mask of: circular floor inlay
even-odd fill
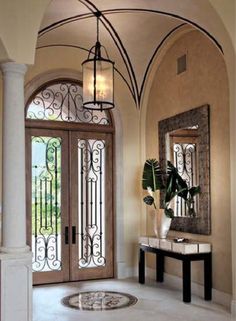
[[[91,311],[106,310],[117,309],[127,307],[135,304],[138,300],[137,298],[129,294],[117,292],[109,291],[91,291],[87,292],[82,292],[63,298],[62,303],[67,306],[73,308],[81,310],[87,310]]]

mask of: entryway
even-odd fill
[[[39,284],[113,277],[113,193],[112,189],[113,171],[113,131],[110,114],[103,112],[84,111],[81,107],[81,87],[78,83],[65,80],[60,80],[46,85],[35,92],[26,105],[26,146],[27,198],[27,224],[28,244],[32,247],[33,257],[32,267],[34,284]]]

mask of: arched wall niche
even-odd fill
[[[227,14],[224,10],[221,13],[219,2],[216,6],[218,9],[218,17],[215,25],[217,30],[218,38],[223,46],[224,52],[222,58],[225,62],[227,70],[227,78],[229,89],[229,100],[230,118],[229,122],[230,128],[230,192],[231,197],[230,200],[231,224],[231,237],[232,269],[232,295],[231,308],[232,316],[236,319],[236,256],[234,255],[236,248],[236,214],[235,216],[236,202],[235,194],[236,186],[236,171],[235,167],[236,159],[236,128],[235,124],[236,114],[236,94],[235,90],[236,84],[236,42],[230,41],[233,39],[232,34],[236,31],[229,28],[232,21],[228,22],[226,18]],[[141,155],[143,161],[146,154],[145,136],[146,138],[146,120],[147,108],[150,91],[154,76],[158,69],[158,67],[161,62],[163,55],[170,46],[178,39],[178,35],[180,36],[186,32],[192,31],[187,25],[186,27],[180,29],[169,38],[166,44],[166,48],[162,48],[159,52],[154,61],[151,69],[147,78],[141,109]],[[146,231],[147,225],[146,227],[145,215],[142,215],[142,226],[144,231]],[[219,21],[220,16],[222,20]]]
[[[175,231],[170,232],[171,236],[182,236],[188,238],[212,243],[214,253],[213,258],[214,271],[213,276],[213,287],[217,290],[228,294],[228,305],[230,305],[230,295],[232,294],[231,245],[230,184],[230,138],[229,125],[230,121],[229,98],[229,85],[226,64],[223,56],[216,48],[203,34],[196,30],[191,30],[176,38],[167,48],[160,60],[156,59],[155,72],[149,90],[149,95],[147,99],[146,113],[142,117],[146,124],[145,128],[146,150],[144,154],[146,158],[159,158],[158,141],[158,121],[205,104],[210,104],[210,151],[211,159],[210,172],[212,224],[212,232],[210,236],[183,233]],[[187,54],[187,70],[179,76],[176,71],[176,60],[183,54]],[[167,260],[167,273],[179,275],[178,267],[171,261],[171,267]],[[201,283],[199,267],[195,266],[193,270],[193,281]],[[226,187],[224,192],[218,190],[219,183]],[[150,223],[148,219],[147,224],[147,233],[150,232]],[[224,281],[221,277],[224,273],[228,276]],[[220,254],[224,252],[224,262]],[[153,262],[149,261],[150,266],[153,267]]]

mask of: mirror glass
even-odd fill
[[[180,175],[187,183],[189,187],[200,185],[201,193],[194,197],[194,215],[189,214],[185,201],[179,197],[175,197],[172,203],[172,207],[174,211],[174,217],[172,221],[171,229],[186,232],[201,234],[210,234],[210,160],[209,153],[210,149],[209,126],[209,106],[205,105],[160,121],[159,124],[159,155],[161,166],[165,167],[167,160],[171,161],[173,165],[177,168]]]
[[[178,172],[183,179],[187,182],[188,188],[199,185],[198,168],[198,153],[199,141],[198,126],[191,126],[193,127],[184,128],[175,130],[166,134],[166,144],[168,147],[166,148],[167,160],[170,160],[173,165],[177,168]],[[174,211],[174,217],[180,217],[197,216],[199,212],[199,198],[197,194],[194,198],[192,206],[194,210],[190,216],[186,203],[183,198],[179,197],[175,197],[173,201],[172,207]]]

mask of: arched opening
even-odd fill
[[[210,114],[209,122],[210,126],[210,144],[206,144],[210,151],[210,174],[211,194],[210,198],[211,212],[211,234],[207,236],[182,232],[178,233],[174,230],[170,231],[170,236],[174,237],[176,234],[191,239],[198,239],[210,242],[214,251],[213,258],[214,269],[213,282],[213,288],[225,294],[225,302],[230,307],[231,280],[231,252],[230,245],[231,239],[230,230],[231,226],[230,219],[230,202],[220,202],[217,187],[220,179],[225,188],[220,194],[221,199],[228,199],[230,192],[229,176],[230,148],[230,139],[228,130],[230,121],[229,114],[229,85],[227,77],[227,71],[224,57],[210,41],[200,32],[196,30],[187,30],[187,32],[177,34],[160,54],[153,66],[153,77],[150,82],[146,106],[147,110],[143,110],[142,120],[145,122],[143,136],[145,138],[146,150],[144,154],[146,158],[163,157],[160,153],[158,137],[158,127],[161,121],[166,120],[200,106],[206,103],[209,104]],[[178,73],[178,58],[183,56],[187,58],[186,68],[182,73]],[[201,284],[200,273],[199,267],[193,265],[192,270],[196,282]],[[148,234],[152,233],[151,216],[146,214],[146,223]],[[178,276],[178,269],[172,261],[170,266],[166,268],[167,274],[169,269]],[[216,254],[221,251],[221,247],[224,248],[224,263],[221,259],[221,255]],[[222,275],[225,270],[228,278],[223,281],[218,275]],[[149,266],[155,266],[153,261],[149,261]],[[219,234],[224,235],[219,243]],[[214,174],[221,172],[221,176]],[[223,218],[221,212],[225,213]],[[214,300],[219,300],[215,296]],[[166,138],[166,147],[168,143]]]
[[[82,88],[80,82],[69,79],[56,79],[38,88],[31,96],[26,104],[27,190],[28,243],[31,247],[33,254],[33,278],[35,284],[113,277],[114,273],[113,230],[113,170],[113,149],[112,145],[114,131],[110,112],[90,111],[82,109]]]

